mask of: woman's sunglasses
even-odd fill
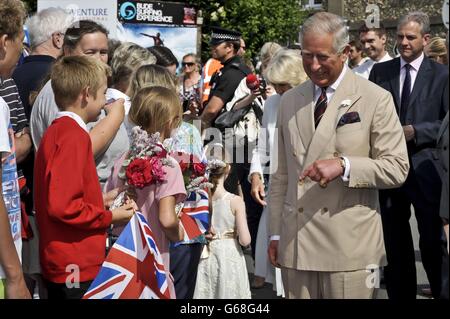
[[[184,67],[189,66],[190,67],[195,65],[195,63],[193,62],[182,62],[182,66]]]

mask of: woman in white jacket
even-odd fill
[[[265,78],[274,88],[277,94],[272,95],[265,101],[264,108],[264,113],[257,147],[254,149],[252,159],[250,171],[248,178],[252,185],[251,195],[258,204],[264,205],[264,209],[260,220],[256,245],[255,268],[255,276],[264,277],[266,282],[271,283],[276,291],[278,296],[282,295],[284,297],[280,270],[275,268],[270,264],[267,253],[268,243],[268,209],[267,202],[270,198],[265,199],[267,190],[263,175],[269,175],[276,170],[276,166],[277,160],[273,157],[277,152],[277,144],[274,140],[276,135],[276,124],[278,111],[278,107],[282,94],[288,90],[299,85],[308,79],[303,67],[300,52],[296,50],[283,49],[277,53],[270,63],[265,71]]]

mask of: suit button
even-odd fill
[[[339,157],[339,153],[338,152],[334,152],[333,155],[335,157]]]
[[[298,184],[301,186],[304,185],[304,180],[299,180]]]
[[[303,213],[304,210],[301,206],[299,209],[298,207],[298,212],[301,213]]]
[[[447,150],[447,146],[444,146],[443,149],[445,152]]]
[[[322,210],[322,212],[326,213],[327,211],[328,213],[328,208],[326,207],[325,206]]]
[[[297,155],[297,153],[295,151],[292,153],[295,158]]]

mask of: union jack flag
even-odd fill
[[[180,214],[180,220],[181,224],[185,231],[184,234],[184,241],[188,241],[200,235],[205,233],[208,229],[209,225],[209,210],[208,193],[204,190],[197,190],[192,192],[191,192],[185,202]]]
[[[170,297],[168,286],[168,281],[162,259],[151,230],[145,218],[140,212],[136,212],[124,229],[115,243],[112,247],[97,276],[82,299],[169,299]]]

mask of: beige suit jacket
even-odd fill
[[[314,129],[314,83],[308,81],[284,94],[280,104],[277,123],[278,133],[278,155],[277,168],[271,178],[269,201],[270,220],[269,235],[280,235],[278,250],[278,261],[282,266],[299,270],[322,271],[346,271],[366,269],[372,265],[385,266],[386,262],[384,243],[378,197],[378,189],[400,187],[407,177],[409,166],[406,144],[403,131],[390,93],[348,70],[331,99],[318,127]],[[327,188],[321,188],[318,184],[308,179],[304,182],[299,182],[299,176],[314,160],[345,156],[351,163],[350,180],[344,183],[341,177],[329,183]],[[362,121],[337,127],[339,120],[345,112],[358,112]]]

